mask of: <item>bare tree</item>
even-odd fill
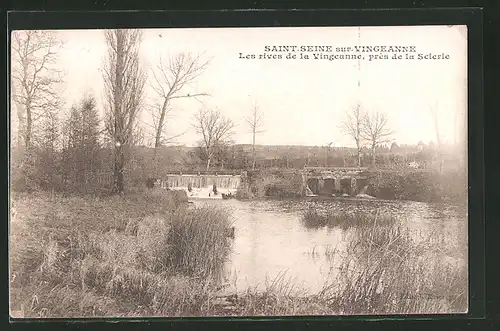
[[[198,134],[202,136],[200,142],[200,146],[207,160],[206,170],[208,171],[210,166],[211,161],[217,151],[218,151],[219,147],[229,140],[233,132],[235,125],[230,119],[223,116],[218,109],[214,110],[201,109],[195,117],[195,122],[194,126]]]
[[[362,134],[363,120],[365,116],[360,104],[356,104],[355,106],[345,113],[345,118],[342,123],[341,128],[345,134],[349,135],[355,141],[357,150],[357,163],[358,167],[361,166],[361,161],[362,141],[363,139]]]
[[[139,63],[139,49],[141,41],[141,34],[139,30],[120,29],[105,31],[105,38],[108,51],[108,58],[104,66],[103,74],[105,83],[106,99],[107,104],[105,122],[107,132],[114,144],[114,152],[113,193],[124,193],[124,169],[126,160],[125,154],[133,145],[137,136],[137,120],[141,109],[146,76]]]
[[[245,119],[249,126],[251,130],[252,134],[252,158],[253,156],[252,165],[252,170],[255,170],[256,156],[255,146],[256,142],[256,135],[266,131],[261,129],[263,125],[264,117],[258,106],[256,102],[252,109],[251,116],[246,118]]]
[[[22,134],[27,153],[30,149],[32,144],[33,129],[36,123],[44,116],[50,116],[50,112],[59,108],[60,104],[59,94],[55,87],[62,82],[62,71],[57,69],[55,66],[57,62],[57,53],[64,44],[57,39],[56,33],[48,31],[32,31],[15,31],[12,35],[12,69],[11,73],[12,85],[12,98],[18,107],[19,129],[23,131]]]
[[[16,110],[17,120],[17,131],[16,142],[15,142],[18,148],[21,147],[25,130],[24,128],[25,124],[24,114],[23,110],[14,99],[14,96],[17,96],[17,90],[16,83],[15,85],[13,78],[11,81],[11,97],[12,95],[10,106],[11,104],[11,109],[15,109]],[[14,118],[11,117],[11,124],[13,123],[14,119]],[[11,129],[12,131],[12,127],[11,125]]]
[[[376,165],[375,164],[375,153],[376,147],[381,144],[390,141],[386,138],[394,133],[387,127],[388,123],[387,114],[383,113],[376,112],[370,115],[365,115],[363,118],[361,130],[361,136],[370,143],[372,158],[372,166]]]
[[[201,61],[201,55],[194,56],[190,54],[181,53],[171,58],[170,57],[168,64],[164,64],[161,58],[156,70],[152,70],[152,82],[149,84],[159,99],[151,109],[151,113],[155,132],[154,149],[154,158],[156,158],[158,149],[164,144],[179,136],[165,137],[164,129],[168,115],[172,113],[171,101],[175,99],[184,98],[197,98],[201,96],[207,96],[207,93],[197,93],[193,94],[187,93],[181,93],[184,88],[194,82],[205,70],[210,61]]]
[[[37,125],[40,130],[39,135],[34,136],[33,143],[35,143],[37,147],[36,151],[37,157],[36,166],[35,170],[36,174],[35,178],[38,183],[40,188],[47,190],[57,190],[61,188],[60,182],[61,166],[59,149],[60,137],[60,127],[57,111],[51,111],[40,120],[40,124]]]

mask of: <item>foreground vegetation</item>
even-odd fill
[[[463,312],[467,306],[467,267],[464,242],[458,241],[452,245],[443,243],[442,234],[432,233],[417,240],[409,229],[393,217],[381,215],[324,214],[311,210],[305,213],[302,221],[307,228],[327,227],[340,229],[346,236],[347,247],[342,251],[330,247],[324,253],[330,259],[340,261],[335,277],[326,281],[321,293],[309,294],[298,288],[283,273],[270,282],[264,292],[249,288],[245,293],[229,296],[224,293],[224,278],[223,267],[231,250],[231,241],[227,234],[231,226],[230,214],[226,210],[188,206],[184,192],[154,190],[120,197],[66,197],[44,193],[14,195],[11,202],[10,245],[11,313],[16,316],[35,317],[157,316],[250,315],[293,315],[360,314]]]
[[[58,195],[39,194],[18,196],[12,199],[14,213],[10,228],[11,294],[11,311],[26,317],[133,316],[153,315],[172,316],[198,315],[204,312],[210,294],[216,291],[217,281],[221,276],[221,271],[230,250],[230,243],[226,234],[231,225],[229,215],[223,210],[187,207],[185,193],[165,192],[149,192],[134,196],[102,198],[65,198]]]
[[[396,218],[390,215],[367,215],[358,213],[324,214],[312,209],[305,212],[302,219],[303,224],[309,228],[341,228],[347,236],[347,246],[343,252],[329,249],[324,253],[334,258],[342,255],[338,273],[331,286],[325,286],[322,295],[331,298],[327,301],[340,313],[351,314],[424,313],[450,313],[465,312],[467,308],[467,276],[466,235],[458,234],[457,238],[446,238],[444,233],[435,231],[419,234]],[[467,224],[462,224],[464,232]]]

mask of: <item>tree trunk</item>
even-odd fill
[[[27,105],[26,110],[26,117],[27,123],[26,121],[25,140],[25,145],[26,151],[30,150],[31,146],[31,140],[32,120],[32,115],[31,110],[29,105]]]
[[[159,175],[159,167],[158,152],[158,148],[155,147],[153,152],[152,165],[153,169],[153,173],[151,176],[151,174],[148,176],[155,178],[157,178]]]
[[[154,156],[156,157],[157,150],[160,148],[161,144],[161,134],[165,119],[166,109],[168,105],[168,99],[165,99],[164,103],[163,104],[161,113],[160,118],[158,122],[158,127],[156,128],[155,141],[155,152]]]
[[[23,87],[26,93],[27,100],[25,104],[26,118],[27,124],[26,122],[25,135],[25,152],[29,152],[31,145],[32,118],[31,103],[32,103],[31,94],[29,93],[27,81],[28,73],[28,66],[27,59],[23,59],[22,63],[23,67]]]
[[[375,159],[375,147],[377,146],[373,145],[372,146],[371,150],[372,158],[372,167],[375,167],[376,160]]]
[[[209,169],[211,160],[211,157],[208,157],[207,162],[206,170],[208,173]]]
[[[121,194],[124,192],[124,155],[122,146],[116,146],[115,149],[115,157],[114,178],[114,182],[113,189],[112,193]]]
[[[24,133],[24,119],[22,107],[18,104],[14,98],[12,96],[11,101],[11,106],[16,108],[17,118],[18,116],[18,123],[17,142],[17,146],[20,147],[22,146],[23,137]],[[11,84],[12,90],[12,94],[13,96],[17,95],[16,92],[16,87],[14,83]]]
[[[359,139],[356,140],[357,154],[357,163],[358,167],[361,167],[361,150],[360,143]]]
[[[256,157],[255,146],[255,129],[253,132],[253,142],[252,151],[253,155],[252,170],[255,170]]]
[[[124,128],[121,122],[122,111],[123,89],[124,51],[124,42],[122,33],[117,30],[116,37],[116,66],[115,71],[116,75],[115,79],[114,100],[115,123],[114,124],[115,151],[114,170],[113,176],[114,178],[114,183],[112,193],[122,194],[124,190],[124,181],[123,176],[124,158],[122,140],[121,142]]]

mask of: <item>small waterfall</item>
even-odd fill
[[[183,188],[187,188],[190,184],[192,188],[196,188],[200,189],[209,187],[210,189],[215,184],[218,189],[237,190],[240,185],[241,179],[241,175],[171,175],[167,175],[167,178],[161,181],[162,182],[161,187],[166,188],[166,187]]]

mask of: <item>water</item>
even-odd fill
[[[314,293],[320,290],[328,279],[335,276],[336,269],[345,250],[347,237],[345,232],[339,229],[307,229],[301,223],[302,213],[309,208],[320,210],[347,211],[360,211],[375,215],[378,209],[379,215],[387,214],[396,215],[413,230],[417,241],[430,233],[438,231],[444,235],[444,241],[436,244],[450,247],[464,242],[467,235],[466,215],[460,208],[441,204],[431,204],[414,202],[346,199],[330,199],[308,198],[310,199],[242,201],[234,200],[212,200],[194,199],[196,205],[213,205],[224,206],[232,210],[235,229],[235,237],[228,267],[230,291],[242,292],[250,288],[262,290],[274,280],[281,275],[285,281],[310,293]],[[450,256],[447,258],[459,261],[466,255],[466,247],[463,245],[455,249],[462,254],[460,258]],[[337,251],[334,261],[324,252],[333,249]]]

